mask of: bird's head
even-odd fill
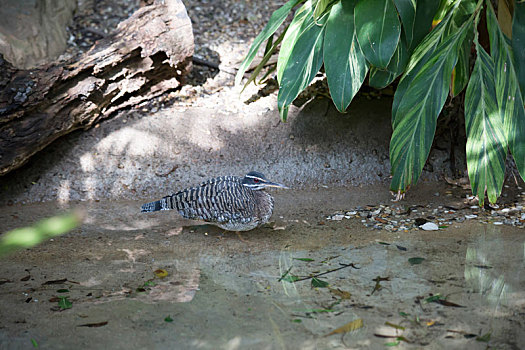
[[[245,186],[253,190],[260,190],[264,189],[268,187],[274,187],[279,188],[288,189],[288,187],[281,184],[269,181],[261,172],[252,171],[245,175],[242,181],[243,186]]]

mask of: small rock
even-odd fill
[[[495,225],[503,225],[503,223],[499,221],[497,221],[492,223]]]
[[[439,229],[438,225],[435,225],[437,224],[430,222],[428,222],[423,225],[419,226],[422,229],[426,231],[434,231]]]
[[[344,217],[344,215],[342,214],[337,214],[333,216],[332,215],[332,220],[337,221],[341,221]]]
[[[468,219],[472,219],[477,218],[477,215],[473,214],[469,215],[465,215],[465,218]]]

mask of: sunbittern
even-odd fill
[[[233,176],[225,176],[214,178],[202,183],[198,186],[188,188],[153,202],[142,205],[141,212],[149,212],[175,209],[185,218],[204,221],[213,224],[230,231],[248,231],[268,222],[273,212],[274,201],[272,196],[264,190],[268,187],[288,188],[281,184],[269,181],[262,173],[251,171],[243,177]]]

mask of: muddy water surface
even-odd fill
[[[487,349],[520,349],[525,343],[525,235],[522,229],[467,221],[436,232],[421,231],[395,232],[372,230],[363,226],[360,220],[326,221],[326,215],[358,205],[390,203],[385,189],[340,188],[295,192],[276,192],[276,211],[271,224],[239,236],[208,225],[180,220],[174,212],[139,214],[140,202],[97,202],[69,204],[49,203],[2,207],[0,232],[22,226],[72,207],[79,207],[85,212],[85,222],[80,228],[30,249],[2,258],[0,269],[0,349],[28,349],[33,340],[46,349],[384,349],[396,345],[401,349]],[[437,198],[431,194],[445,189],[422,185],[406,204],[460,201],[459,195]],[[359,319],[363,326],[351,332],[338,331],[341,327]],[[58,305],[59,295],[67,295],[73,307],[62,311]],[[308,277],[318,275],[316,282]]]

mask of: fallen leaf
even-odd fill
[[[297,281],[298,279],[299,281],[299,277],[294,275],[292,275],[290,274],[286,276],[281,279],[281,281],[290,282],[288,283],[293,283]]]
[[[44,282],[42,285],[60,284],[62,284],[68,281],[67,278],[63,278],[63,279],[56,280],[52,280]]]
[[[342,299],[345,300],[350,299],[351,297],[351,293],[346,291],[340,290],[342,289],[337,289],[329,288],[329,290],[333,295],[338,296]]]
[[[433,321],[430,321],[426,322],[426,325],[429,327],[433,326],[435,323],[435,321],[431,320]]]
[[[348,332],[354,331],[363,327],[363,319],[359,318],[344,325],[325,335],[325,337],[335,334],[347,333]]]
[[[108,324],[108,321],[104,321],[103,322],[93,323],[89,323],[76,326],[78,327],[100,327],[104,326]]]
[[[171,316],[167,316],[164,320],[164,321],[169,323],[173,322],[173,318],[172,320]]]
[[[293,258],[294,260],[298,260],[308,262],[313,262],[314,260],[315,259],[307,258]]]
[[[311,284],[312,288],[326,288],[329,284],[328,282],[324,281],[314,277],[313,279],[312,277]]]
[[[168,272],[164,269],[158,269],[154,271],[154,273],[157,278],[164,278],[168,276]]]
[[[483,335],[476,338],[476,341],[485,342],[489,342],[491,337],[491,332],[490,332],[488,333],[487,333]]]
[[[392,323],[391,323],[387,321],[386,323],[385,321],[385,325],[386,325],[399,330],[405,330],[405,327]]]
[[[433,301],[440,304],[444,306],[453,307],[466,307],[461,305],[445,300],[447,299],[439,299],[435,301]]]
[[[68,309],[72,307],[72,302],[68,300],[68,297],[66,296],[58,296],[58,297],[60,300],[58,302],[59,307],[63,310]]]
[[[425,260],[425,258],[419,257],[411,257],[413,258],[409,258],[408,261],[411,265],[415,265],[420,264]]]
[[[384,344],[384,345],[389,347],[396,346],[400,344],[400,341],[396,341],[392,342],[389,342]]]
[[[29,280],[31,276],[29,275],[26,276],[21,278],[20,281],[28,281]]]

